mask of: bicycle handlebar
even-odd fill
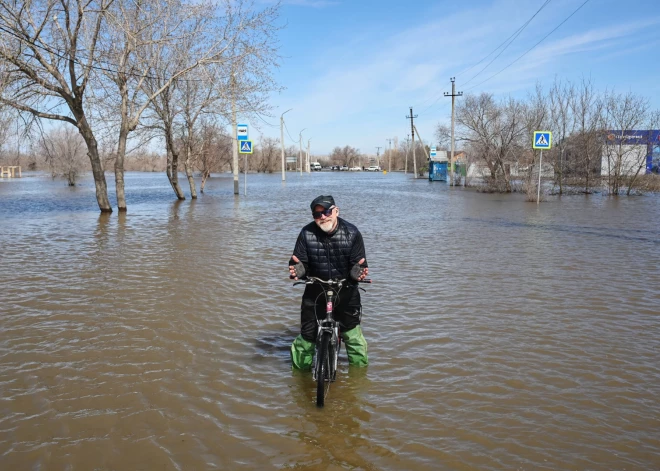
[[[320,278],[316,277],[308,276],[307,280],[295,282],[294,286],[301,284],[312,284],[316,283],[323,284],[330,286],[342,286],[347,280],[346,278],[342,279],[328,280],[324,280]],[[372,283],[372,279],[364,279],[360,281],[357,281],[357,283]]]

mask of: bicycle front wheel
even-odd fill
[[[316,373],[317,385],[317,406],[322,407],[329,390],[330,382],[330,360],[329,349],[331,334],[330,332],[323,332],[319,347],[317,354],[317,369]]]

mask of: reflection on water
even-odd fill
[[[519,195],[485,195],[396,174],[318,172],[302,176],[291,174],[283,185],[278,175],[249,175],[248,196],[234,196],[232,175],[215,176],[197,201],[176,201],[165,175],[126,174],[128,213],[98,214],[91,179],[75,189],[34,175],[0,184],[1,310],[0,325],[0,469],[352,469],[375,470],[444,469],[655,469],[660,461],[660,269],[660,198],[561,197],[536,206]],[[363,230],[373,283],[364,295],[364,327],[371,363],[367,369],[348,368],[345,356],[325,408],[316,408],[311,373],[290,371],[288,348],[298,329],[301,290],[286,279],[286,265],[299,229],[309,221],[308,203],[318,194],[333,194],[344,217]]]

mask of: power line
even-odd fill
[[[558,25],[535,44],[521,55],[502,69],[485,80],[467,89],[467,91],[471,90],[481,85],[490,80],[514,64],[527,54],[537,46],[558,29],[565,23],[583,7],[591,0],[585,0],[582,4]]]
[[[490,62],[466,82],[464,85],[470,82],[485,70],[507,49],[530,23],[552,0],[546,0],[537,11],[510,36],[492,51],[476,63],[455,75],[459,76],[477,66],[501,48],[505,46]],[[437,96],[433,102],[423,110],[420,114],[424,114],[427,110],[437,103],[444,95],[442,93]]]
[[[298,144],[299,142],[299,140],[293,139],[292,136],[291,136],[287,126],[286,127],[286,122],[284,122],[284,128],[285,128],[287,133],[289,137],[293,143]]]
[[[487,55],[479,61],[473,65],[466,69],[456,74],[457,77],[477,66],[505,45],[504,49],[479,72],[465,83],[469,82],[490,65],[511,44],[538,14],[542,10],[553,0],[546,0],[536,12],[521,26],[510,36]]]
[[[544,9],[552,0],[546,0],[537,11],[520,27],[510,36],[492,51],[476,63],[455,75],[459,76],[477,66],[506,44],[506,45],[499,54],[492,59],[485,67],[466,82],[466,84],[470,82],[492,64],[493,61],[496,60],[521,33],[540,11]],[[435,100],[420,113],[422,114],[438,102],[443,96],[442,92],[441,94],[437,96]]]
[[[432,103],[419,113],[422,114],[423,114],[440,100],[444,95],[441,93]],[[444,104],[443,106],[445,106]]]
[[[468,80],[464,84],[465,86],[487,69],[517,38],[531,22],[550,2],[552,0],[546,0],[536,12],[511,36],[507,39],[508,43],[491,61],[478,72]]]

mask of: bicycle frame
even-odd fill
[[[313,373],[313,380],[316,381],[318,368],[317,369],[318,352],[320,347],[324,332],[328,332],[331,334],[328,353],[333,353],[330,359],[330,367],[328,372],[329,376],[328,380],[334,382],[336,379],[336,375],[338,360],[338,356],[341,343],[341,339],[339,335],[339,324],[334,318],[333,313],[336,296],[334,289],[324,287],[324,291],[326,299],[326,318],[321,320],[317,319],[318,326],[317,330],[315,354],[312,371]],[[342,285],[345,280],[338,281],[338,289],[341,289]]]
[[[308,277],[307,281],[297,282],[293,285],[304,284],[320,284],[324,292],[318,296],[325,295],[326,307],[325,318],[321,319],[317,316],[317,332],[312,372],[313,379],[317,384],[317,406],[322,407],[329,388],[330,383],[335,381],[338,363],[338,356],[341,345],[340,324],[334,317],[334,305],[340,291],[346,285],[347,279],[335,280],[325,280],[314,277]],[[370,284],[371,280],[363,280],[361,282]]]

